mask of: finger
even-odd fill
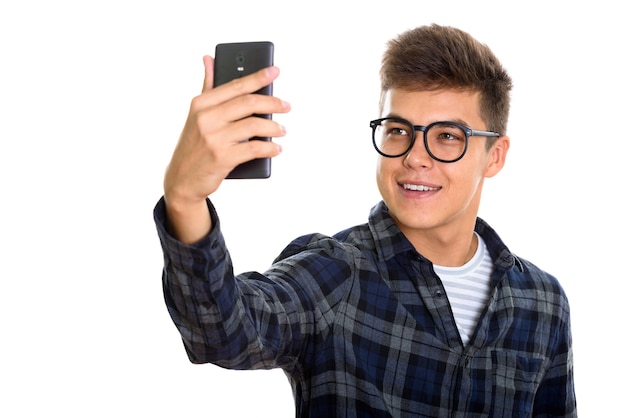
[[[212,150],[212,157],[214,166],[221,167],[227,173],[237,165],[255,158],[270,158],[280,153],[281,147],[272,141],[253,139],[249,138],[277,138],[285,136],[286,131],[283,126],[272,120],[259,117],[250,117],[229,124],[214,131],[210,138],[206,137],[208,147]]]
[[[291,109],[291,105],[287,102],[276,97],[258,94],[251,94],[238,97],[224,104],[220,110],[222,116],[224,120],[235,121],[243,119],[253,115],[267,115],[288,113]]]
[[[254,159],[263,158],[272,158],[277,156],[282,152],[282,148],[279,144],[272,141],[256,140],[251,140],[246,142],[241,142],[234,145],[233,152],[231,154],[234,158],[231,169],[238,165]]]
[[[228,129],[228,136],[230,141],[237,144],[245,142],[250,138],[257,137],[263,137],[276,138],[285,136],[286,132],[285,127],[275,121],[260,117],[256,117],[252,116],[232,123]]]
[[[253,93],[270,84],[278,77],[280,72],[278,67],[272,66],[260,70],[244,77],[238,78],[212,89],[211,94],[206,96],[206,106],[210,106],[226,102],[240,96]]]
[[[257,158],[271,158],[277,155],[282,151],[282,147],[277,142],[257,139],[253,139],[248,141],[238,143],[233,146],[237,151],[233,154],[238,156],[240,160],[237,164],[239,164]]]
[[[288,113],[292,106],[287,102],[275,97],[257,94],[251,94],[242,96],[221,105],[222,106],[205,107],[194,112],[193,122],[202,136],[207,137],[213,136],[217,132],[221,132],[220,137],[224,134],[223,130],[226,130],[229,141],[238,142],[256,136],[274,136],[274,134],[265,132],[257,132],[257,122],[274,123],[271,119],[255,117],[254,115],[267,115]],[[200,108],[197,104],[200,98],[196,97],[192,106],[196,109]],[[232,131],[233,126],[238,129]]]
[[[202,91],[203,94],[213,88],[214,66],[214,61],[212,57],[208,56],[204,56],[203,59],[205,73]]]

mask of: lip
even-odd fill
[[[405,196],[410,197],[425,197],[434,195],[443,188],[440,186],[429,183],[416,181],[401,181],[397,183],[400,190]]]

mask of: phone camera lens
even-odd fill
[[[236,61],[238,65],[243,65],[245,62],[245,56],[240,54],[236,56]]]

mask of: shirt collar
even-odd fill
[[[384,261],[388,260],[401,253],[412,252],[417,253],[412,245],[398,227],[395,222],[391,217],[387,205],[381,200],[378,204],[371,209],[369,217],[369,227],[375,243],[377,255],[380,261]]]
[[[382,261],[386,261],[401,253],[413,252],[419,258],[424,259],[415,249],[398,227],[395,222],[391,217],[387,205],[382,200],[371,209],[369,216],[369,227],[375,243],[377,256]],[[494,264],[499,267],[505,269],[509,269],[516,266],[523,271],[522,265],[519,259],[512,254],[493,228],[491,228],[482,218],[477,218],[476,223],[475,230],[484,240]]]

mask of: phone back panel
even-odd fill
[[[260,42],[222,43],[217,45],[215,51],[214,74],[214,86],[216,87],[237,78],[251,74],[259,70],[273,65],[274,45],[270,42],[262,41]],[[226,177],[230,179],[261,178],[268,178],[271,174],[271,158],[251,160],[238,166]],[[273,85],[271,84],[254,93],[269,95],[273,95]],[[260,140],[271,141],[270,137],[254,137],[249,140]],[[271,119],[272,115],[263,114],[254,116]]]

